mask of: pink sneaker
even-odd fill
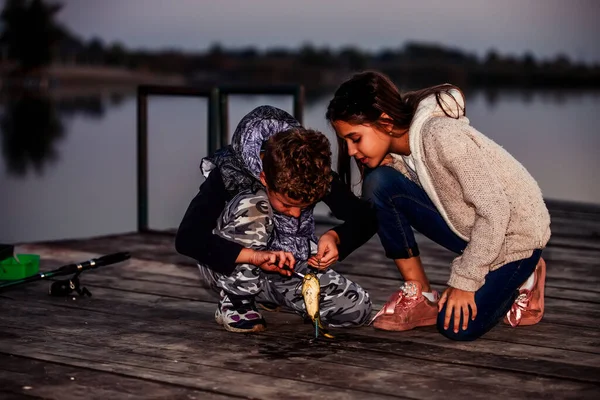
[[[534,283],[531,290],[525,289],[520,289],[519,295],[511,307],[504,319],[504,323],[509,324],[513,327],[519,326],[524,326],[537,324],[542,319],[544,312],[544,293],[546,273],[546,263],[541,257],[534,272]]]
[[[380,311],[376,315],[371,322],[376,329],[391,331],[404,331],[412,329],[419,326],[428,326],[436,324],[438,312],[437,303],[439,296],[438,291],[433,291],[436,302],[432,302],[422,295],[421,283],[414,281],[406,281],[398,292],[394,293]]]

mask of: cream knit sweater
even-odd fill
[[[469,125],[469,120],[463,116],[458,119],[447,117],[437,103],[433,95],[420,102],[409,130],[409,144],[419,182],[451,229],[468,243],[463,253],[453,260],[448,285],[466,291],[476,291],[484,284],[487,273],[513,261],[530,257],[534,249],[544,248],[550,237],[550,217],[537,183],[521,164],[500,146]],[[461,115],[462,111],[449,96],[445,95],[444,107],[452,115]],[[392,155],[394,160],[392,166],[409,177],[402,156]],[[453,91],[453,95],[464,108],[464,100],[459,91]]]

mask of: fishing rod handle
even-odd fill
[[[57,269],[61,274],[74,273],[85,270],[92,269],[102,266],[113,264],[124,261],[130,258],[131,254],[128,252],[120,252],[107,255],[97,258],[93,258],[80,263],[75,264],[75,263],[66,265]]]

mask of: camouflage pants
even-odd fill
[[[268,273],[253,265],[247,264],[239,264],[231,275],[218,274],[202,264],[198,264],[203,279],[214,291],[244,296],[255,296],[256,301],[274,303],[292,310],[304,317],[306,314],[304,301],[301,292],[302,279],[297,276],[285,277],[277,273]],[[320,315],[323,323],[333,327],[348,327],[359,326],[368,322],[372,306],[368,293],[361,287],[330,268],[317,274],[321,288]],[[266,249],[269,234],[272,230],[273,219],[269,217],[269,205],[265,196],[258,194],[237,196],[227,205],[215,230],[215,234],[253,249]],[[303,274],[309,272],[309,267],[306,261],[296,263],[295,270]]]

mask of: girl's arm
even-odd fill
[[[175,241],[176,250],[180,253],[194,259],[215,271],[228,275],[232,273],[236,266],[236,262],[247,262],[247,260],[235,261],[239,258],[248,258],[251,254],[244,253],[242,245],[224,239],[212,233],[229,197],[218,169],[214,169],[202,185],[198,193],[191,202],[178,229]]]
[[[478,145],[472,140],[470,136],[458,131],[451,134],[439,135],[431,135],[434,150],[439,159],[459,183],[462,191],[462,198],[455,200],[468,203],[475,210],[475,222],[469,235],[470,239],[462,255],[453,260],[450,278],[448,282],[449,286],[466,291],[475,292],[482,286],[490,266],[498,257],[504,242],[510,216],[510,208],[508,199],[496,175]],[[474,129],[469,126],[460,129]]]
[[[339,240],[338,248],[340,261],[342,260],[355,250],[361,246],[373,236],[377,231],[377,222],[374,209],[367,202],[360,199],[348,188],[342,182],[338,174],[333,172],[333,179],[331,185],[331,190],[323,200],[328,206],[336,218],[345,222],[332,229]]]

